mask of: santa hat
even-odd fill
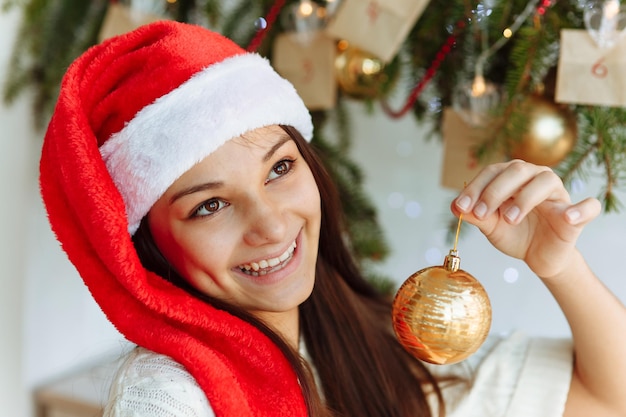
[[[108,42],[89,69],[86,82],[93,82],[95,90],[78,92],[88,105],[88,121],[97,138],[103,158],[125,201],[131,235],[136,231],[142,218],[156,201],[176,179],[226,141],[256,128],[274,124],[290,125],[297,128],[306,139],[310,139],[312,132],[310,115],[292,85],[276,73],[265,59],[256,54],[246,53],[230,40],[196,26],[184,26],[169,22],[146,27],[127,36]]]
[[[40,181],[42,194],[53,230],[95,299],[109,319],[129,340],[157,352],[171,356],[189,370],[203,388],[217,416],[306,416],[306,408],[295,373],[278,348],[256,328],[199,300],[142,267],[130,237],[152,205],[177,178],[228,140],[259,127],[276,124],[292,125],[308,140],[313,135],[310,115],[292,85],[278,75],[263,57],[246,52],[227,38],[198,26],[162,20],[92,47],[70,66],[63,80],[56,108],[45,136],[40,165]]]

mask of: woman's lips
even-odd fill
[[[244,274],[255,276],[260,276],[265,275],[268,273],[277,271],[286,266],[293,257],[293,254],[297,246],[295,241],[279,256],[274,258],[266,259],[238,266]]]

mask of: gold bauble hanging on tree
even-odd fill
[[[521,111],[525,116],[526,127],[524,132],[518,140],[512,140],[510,154],[511,158],[521,159],[539,165],[554,166],[560,163],[571,151],[575,145],[577,137],[577,121],[573,112],[563,105],[559,105],[544,97],[537,95],[531,95],[521,103]]]
[[[434,364],[451,364],[464,360],[472,354],[483,344],[490,330],[492,317],[491,306],[488,296],[482,285],[470,274],[460,269],[460,259],[457,255],[456,245],[445,258],[443,265],[427,267],[411,275],[401,286],[397,292],[392,305],[392,322],[395,333],[400,343],[410,354],[419,359]]]
[[[382,90],[382,86],[387,79],[384,69],[385,66],[383,61],[377,57],[358,48],[351,46],[345,41],[338,42],[338,53],[335,59],[335,75],[339,86],[343,92],[352,97],[361,99],[368,98],[375,98],[379,96]]]

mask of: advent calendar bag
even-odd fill
[[[605,49],[598,47],[586,30],[564,29],[561,33],[560,55],[558,64],[556,94],[556,102],[619,107],[626,107],[626,37],[622,38],[620,42],[610,49]]]
[[[313,34],[304,42],[295,34],[283,33],[276,36],[272,54],[272,62],[273,66],[279,74],[291,82],[309,110],[320,110],[334,108],[336,103],[337,86],[334,74],[334,63],[336,55],[336,48],[335,41],[320,31]]]
[[[491,132],[490,126],[478,127],[470,125],[452,108],[444,108],[441,131],[444,145],[442,167],[440,183],[443,187],[459,190],[463,189],[465,184],[475,177],[486,164],[505,161],[507,159],[502,152],[492,150],[490,154],[485,155],[484,160],[479,160],[475,155],[475,148],[488,139]]]
[[[375,55],[385,62],[389,62],[397,53],[401,45],[428,3],[428,0],[343,0],[335,15],[326,26],[326,32],[332,37],[339,39],[344,39],[360,49]]]

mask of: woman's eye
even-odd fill
[[[267,179],[267,181],[271,181],[288,173],[292,168],[294,160],[281,160],[273,166]]]
[[[196,209],[193,213],[193,217],[201,217],[211,215],[215,213],[228,205],[225,201],[217,199],[210,199],[205,202]]]

